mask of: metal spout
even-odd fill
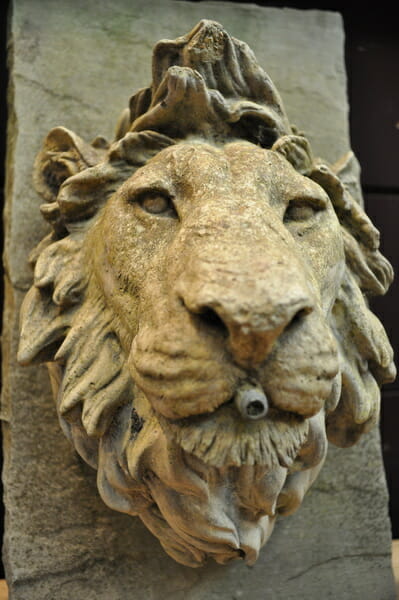
[[[268,411],[269,406],[267,398],[261,387],[259,385],[252,382],[245,381],[240,385],[235,394],[234,398],[234,402],[238,410],[244,419],[248,419],[257,420],[265,417]]]

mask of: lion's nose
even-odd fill
[[[237,364],[246,368],[256,368],[266,359],[271,352],[278,338],[289,329],[300,326],[301,323],[313,309],[313,305],[309,297],[305,294],[300,294],[269,306],[266,301],[263,310],[254,310],[245,305],[237,306],[236,302],[229,302],[227,298],[223,300],[213,298],[201,299],[201,294],[195,296],[189,293],[182,299],[185,306],[190,312],[196,315],[202,326],[212,329],[219,335],[225,335],[228,339],[229,348]]]

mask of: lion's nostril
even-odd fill
[[[229,333],[228,327],[215,309],[207,304],[200,301],[196,298],[191,297],[190,294],[183,294],[178,295],[177,299],[181,306],[185,308],[188,312],[196,318],[198,325],[204,326],[208,329],[221,333],[226,337],[228,337]]]
[[[216,311],[208,307],[197,313],[199,318],[200,318],[201,322],[214,329],[216,329],[222,332],[227,336],[228,332],[226,325],[216,312]]]
[[[312,308],[303,308],[299,310],[298,310],[290,321],[285,329],[291,328],[292,327],[300,323],[305,319],[308,314],[312,312]]]

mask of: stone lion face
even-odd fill
[[[128,179],[107,205],[91,237],[96,274],[110,304],[116,312],[122,295],[125,303],[118,336],[124,343],[131,375],[165,425],[182,420],[186,427],[192,417],[207,415],[199,427],[209,427],[218,410],[225,410],[242,382],[249,380],[264,390],[274,417],[288,413],[300,420],[316,415],[330,398],[338,368],[337,350],[328,321],[342,281],[345,261],[340,225],[326,192],[316,183],[301,175],[280,155],[239,141],[220,149],[204,144],[180,144],[164,150]]]
[[[301,175],[278,153],[257,148],[250,143],[236,142],[219,149],[203,143],[175,145],[164,150],[128,179],[109,201],[88,238],[86,252],[92,259],[96,286],[103,291],[107,306],[118,316],[114,329],[124,348],[128,369],[136,388],[135,410],[145,422],[157,421],[152,433],[183,457],[184,469],[208,482],[207,508],[211,507],[206,537],[199,545],[222,562],[240,552],[252,561],[271,530],[278,504],[280,513],[293,511],[324,459],[326,448],[324,409],[335,406],[339,398],[337,346],[329,323],[344,271],[345,260],[340,224],[327,194],[317,183]],[[203,500],[194,513],[186,492],[177,503],[174,476],[166,484],[161,456],[168,456],[170,449],[160,451],[155,459],[146,461],[145,478],[162,516],[184,540],[188,534],[187,528],[198,528],[197,536],[204,536]],[[267,401],[267,414],[248,414],[236,401],[244,387],[263,392]],[[137,444],[148,435],[144,427],[127,452],[127,467],[132,475],[137,473]],[[214,488],[226,488],[228,480],[238,500],[222,499]],[[297,473],[295,491],[281,493],[289,473]],[[235,527],[221,525],[233,509]],[[243,476],[252,488],[251,494],[241,482]],[[237,533],[236,528],[248,529],[252,535]],[[215,510],[216,501],[225,506],[222,512]],[[183,515],[176,524],[176,513]],[[247,538],[257,537],[254,545]]]
[[[154,83],[131,98],[129,112],[120,120],[116,141],[111,145],[100,139],[90,145],[61,126],[50,131],[35,166],[35,186],[47,202],[40,209],[53,230],[30,255],[35,278],[21,309],[20,363],[47,362],[61,424],[79,454],[98,471],[98,489],[105,502],[114,509],[139,517],[176,561],[195,568],[211,557],[221,564],[242,557],[251,565],[272,531],[276,516],[289,514],[297,508],[322,467],[329,441],[343,447],[353,444],[379,420],[379,386],[395,377],[392,352],[382,325],[368,308],[367,296],[385,293],[392,279],[392,268],[379,252],[378,233],[362,209],[352,174],[353,156],[350,152],[332,167],[314,159],[307,139],[291,130],[277,91],[246,45],[230,37],[217,23],[203,21],[186,36],[160,44],[154,49]]]

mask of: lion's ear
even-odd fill
[[[356,443],[360,436],[370,430],[378,422],[380,402],[380,386],[393,380],[396,374],[393,358],[393,352],[383,326],[377,318],[368,308],[364,297],[355,278],[347,267],[345,278],[332,312],[332,328],[337,341],[340,358],[340,368],[342,380],[341,396],[337,407],[327,418],[327,429],[328,439],[340,447],[346,447]]]
[[[309,142],[303,135],[286,135],[279,138],[274,144],[271,149],[279,153],[285,157],[287,161],[291,163],[296,170],[303,175],[308,175],[311,171],[313,166],[314,160]]]
[[[340,158],[337,162],[332,165],[332,171],[339,179],[345,188],[350,194],[353,199],[361,206],[363,206],[363,197],[360,182],[360,166],[355,154],[351,151],[349,151]]]
[[[121,161],[133,166],[142,166],[151,158],[167,147],[176,143],[172,138],[152,130],[144,130],[139,132],[129,132],[111,146],[109,154],[109,159],[112,164]]]
[[[70,176],[98,163],[104,157],[107,147],[106,143],[98,143],[98,139],[91,144],[86,142],[72,131],[62,127],[56,127],[49,132],[44,142],[43,147],[36,157],[33,174],[34,185],[39,194],[48,202],[53,202],[56,198],[61,184]]]

